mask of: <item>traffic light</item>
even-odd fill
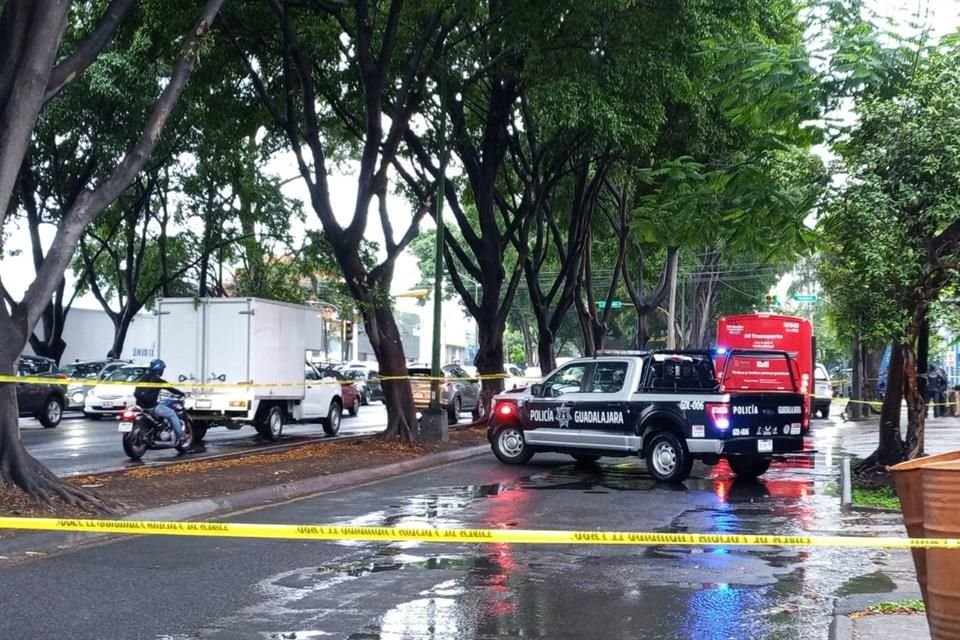
[[[344,333],[346,341],[354,341],[354,325],[353,321],[344,321]]]

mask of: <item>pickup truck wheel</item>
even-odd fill
[[[693,461],[681,440],[674,433],[667,431],[662,431],[654,435],[647,450],[646,461],[648,470],[658,481],[669,482],[681,482],[689,477]]]
[[[459,417],[462,407],[462,401],[460,397],[456,395],[448,408],[448,423],[452,425],[459,423]]]
[[[502,462],[506,464],[524,464],[530,460],[534,454],[533,448],[526,444],[522,431],[516,427],[510,426],[500,430],[492,441],[492,449],[496,457]]]
[[[57,396],[50,396],[45,402],[41,411],[37,417],[44,428],[55,428],[60,422],[62,417],[63,407],[62,401]]]
[[[192,423],[192,441],[195,445],[201,443],[204,439],[208,428],[206,424],[202,423]]]
[[[328,436],[333,436],[337,435],[340,429],[340,425],[342,413],[341,407],[338,401],[334,400],[330,406],[327,418],[322,421],[323,432]]]
[[[727,459],[730,467],[739,478],[750,479],[754,479],[765,473],[768,469],[772,459],[758,456],[732,456]]]
[[[269,441],[275,441],[280,438],[283,429],[284,417],[282,410],[279,406],[274,405],[270,407],[263,419],[257,424],[257,428],[260,435],[265,439]]]

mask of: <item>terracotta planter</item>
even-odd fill
[[[928,537],[924,524],[925,516],[923,480],[923,469],[930,465],[960,461],[960,450],[947,453],[919,458],[901,463],[890,468],[894,475],[897,495],[900,501],[905,525],[909,538],[921,538]],[[927,571],[928,549],[913,549],[912,552],[918,581],[925,604],[929,605],[927,594]]]
[[[960,640],[960,551],[954,549],[926,549],[927,587],[925,597],[927,616],[932,640]],[[924,530],[927,537],[938,538],[960,538],[960,461],[930,464],[922,467]]]

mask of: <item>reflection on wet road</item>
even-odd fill
[[[326,543],[195,540],[181,565],[187,573],[171,571],[168,584],[184,587],[183,598],[216,600],[215,614],[184,616],[153,634],[151,620],[141,620],[141,637],[175,640],[244,638],[296,640],[322,638],[349,640],[486,640],[494,638],[642,638],[702,640],[824,638],[835,598],[861,590],[882,591],[893,573],[910,570],[906,553],[877,550],[660,546],[630,547],[339,542]],[[810,442],[811,452],[776,464],[760,482],[737,481],[725,464],[695,468],[694,477],[681,486],[655,483],[636,459],[602,459],[598,465],[576,465],[563,456],[539,456],[524,467],[504,467],[489,456],[425,473],[236,516],[235,520],[269,522],[311,522],[400,527],[488,527],[679,532],[858,534],[866,531],[902,535],[902,526],[894,516],[843,514],[835,496],[835,467],[840,457],[830,426],[820,427]],[[169,540],[133,540],[111,545],[110,563],[123,568],[144,554],[156,553],[161,568],[173,547]],[[110,579],[96,574],[103,561],[91,558],[79,562],[90,579]],[[60,568],[62,589],[74,586]],[[0,575],[15,587],[18,576]]]

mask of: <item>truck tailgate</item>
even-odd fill
[[[802,436],[803,396],[798,393],[774,392],[731,392],[730,397],[730,422],[731,436],[773,437],[778,436]]]

